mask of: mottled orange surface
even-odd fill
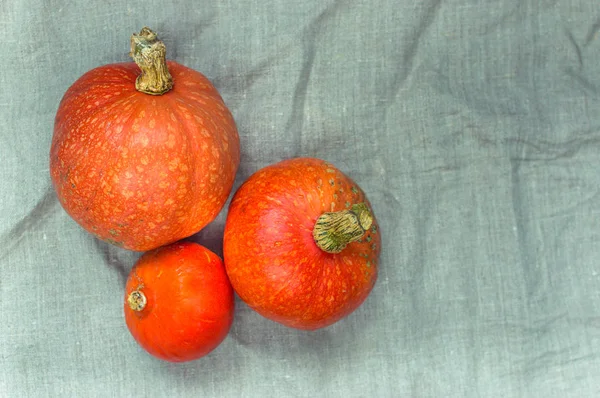
[[[347,209],[354,204],[364,202],[370,205],[364,193],[353,181],[332,165],[318,159],[298,158],[280,162],[262,169],[250,177],[235,194],[230,206],[225,228],[224,245],[224,257],[226,269],[235,291],[252,308],[264,316],[289,327],[312,330],[328,326],[353,312],[366,298],[376,282],[380,244],[380,236],[375,218],[372,227],[360,241],[351,243],[338,254],[330,254],[321,250],[314,241],[312,233],[315,222],[322,213]]]
[[[173,89],[160,97],[146,94],[135,90],[135,80],[141,70],[133,63],[110,64],[88,71],[69,88],[61,102],[56,117],[50,156],[51,177],[60,202],[69,215],[88,231],[101,239],[131,250],[144,251],[182,239],[196,233],[214,219],[222,208],[232,188],[240,157],[239,138],[233,117],[213,85],[200,73],[169,60],[168,65],[174,81]]]
[[[233,291],[226,274],[222,260],[215,254],[198,244],[190,242],[181,242],[148,252],[141,257],[132,270],[127,282],[124,308],[126,323],[135,340],[149,353],[161,359],[173,362],[181,362],[194,360],[206,355],[217,347],[226,337],[232,324],[234,315],[234,300]],[[133,311],[127,303],[128,294],[137,290],[142,291],[148,301],[143,311]]]

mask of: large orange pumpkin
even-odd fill
[[[377,278],[378,260],[381,247],[377,221],[365,194],[357,184],[330,163],[315,158],[298,158],[283,161],[266,167],[252,175],[236,192],[229,208],[224,235],[224,259],[227,272],[235,291],[252,308],[267,318],[293,328],[312,330],[329,326],[350,314],[362,304],[371,291]]]
[[[144,28],[139,35],[133,34],[131,41],[131,54],[135,62],[105,65],[87,72],[67,90],[58,108],[50,154],[50,169],[52,181],[60,202],[69,215],[89,232],[106,241],[131,250],[146,251],[187,237],[197,232],[214,219],[222,208],[232,188],[240,157],[239,138],[234,119],[216,89],[205,76],[176,62],[166,61],[164,45],[151,30]]]

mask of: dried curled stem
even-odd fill
[[[152,95],[161,95],[169,91],[173,86],[173,80],[168,70],[166,59],[166,48],[163,42],[159,40],[156,34],[148,28],[144,27],[139,34],[133,34],[131,38],[131,48],[130,55],[143,72],[136,78],[136,89],[141,92]]]

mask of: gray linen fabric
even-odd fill
[[[222,397],[600,397],[600,174],[600,11],[597,0],[299,1],[111,1],[93,2],[6,0],[0,2],[0,117],[0,397],[218,396]],[[169,57],[202,72],[215,83],[235,116],[241,136],[242,160],[235,188],[262,166],[290,157],[313,156],[329,160],[356,180],[369,196],[381,225],[383,237],[379,280],[371,296],[357,312],[332,327],[312,333],[288,329],[260,317],[238,300],[232,333],[218,349],[199,361],[176,365],[150,358],[130,337],[122,316],[123,287],[127,273],[139,255],[96,241],[68,217],[57,202],[49,181],[48,156],[55,112],[65,89],[86,71],[103,64],[128,60],[129,35],[147,24],[165,40]],[[225,208],[217,220],[193,238],[221,254]]]

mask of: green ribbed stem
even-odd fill
[[[359,240],[371,226],[373,221],[373,216],[365,203],[354,204],[349,210],[343,210],[335,212],[327,212],[322,214],[316,221],[313,231],[313,237],[318,247],[324,251],[330,253],[339,253],[351,242]]]

